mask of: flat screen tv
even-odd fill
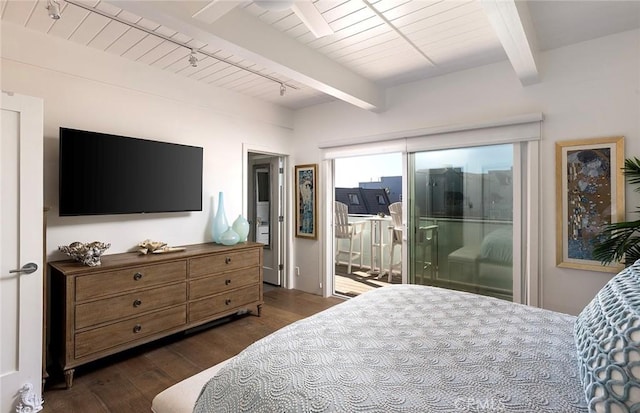
[[[64,128],[60,128],[59,165],[59,216],[98,215],[195,211],[202,211],[203,148],[198,147]]]

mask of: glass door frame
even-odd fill
[[[514,301],[537,307],[543,306],[541,295],[542,289],[540,271],[541,246],[540,242],[542,229],[540,216],[542,197],[540,186],[540,143],[543,117],[543,113],[529,113],[485,122],[393,132],[373,138],[369,137],[364,144],[362,138],[342,139],[320,144],[319,148],[322,152],[321,175],[323,179],[320,201],[322,206],[321,213],[325,236],[321,248],[321,273],[319,282],[324,296],[331,296],[333,287],[333,214],[333,159],[340,156],[352,156],[385,152],[401,152],[405,157],[408,153],[420,151],[506,143],[514,144],[519,147],[519,156],[515,159],[520,162],[522,180],[520,189],[514,193],[514,198],[519,200],[521,207],[513,212],[520,214],[518,228],[521,254],[519,265],[522,272],[522,289]],[[408,183],[403,171],[403,193],[407,193]],[[403,243],[403,255],[407,250],[407,244]],[[404,206],[403,215],[407,216],[408,210]],[[403,263],[408,262],[404,256]],[[407,268],[402,270],[406,274]]]

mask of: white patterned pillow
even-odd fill
[[[606,284],[580,314],[576,321],[574,331],[581,377],[590,412],[615,413],[640,412],[640,259],[635,264],[623,270]]]

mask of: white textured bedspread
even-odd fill
[[[288,326],[253,344],[237,356],[206,384],[196,403],[194,412],[507,412],[555,413],[587,412],[584,393],[579,378],[573,334],[574,317],[482,296],[423,286],[397,285],[377,289]]]

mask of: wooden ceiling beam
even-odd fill
[[[224,17],[207,22],[193,17],[202,7],[194,8],[198,2],[166,2],[118,1],[117,6],[205,43],[216,47],[255,63],[300,83],[363,109],[375,112],[385,111],[385,91],[379,86],[290,37],[238,8],[227,11]]]
[[[535,32],[526,1],[504,0],[481,0],[482,5],[515,71],[523,86],[534,84],[540,82],[540,77],[536,62],[537,47]]]

